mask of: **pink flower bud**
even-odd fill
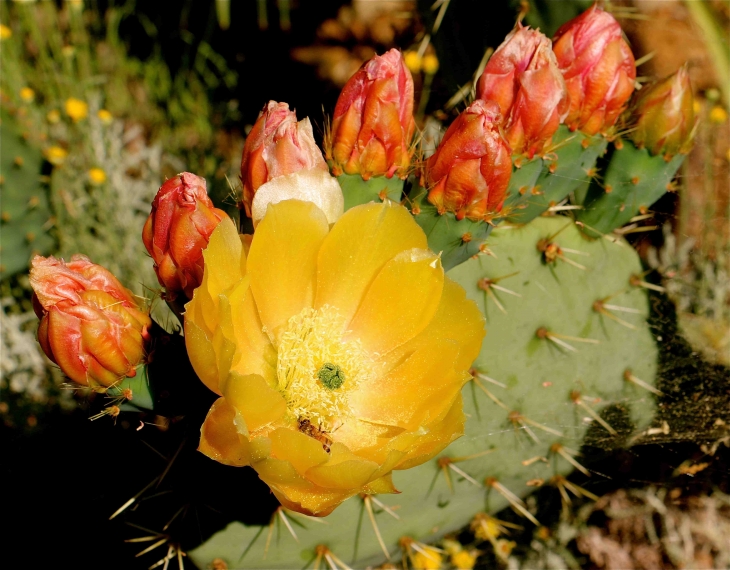
[[[470,106],[450,125],[434,155],[426,161],[425,182],[429,192],[428,199],[442,214],[447,211],[455,213],[457,219],[479,219],[499,211],[511,177],[512,167],[510,148],[500,132],[499,125],[502,120],[498,105],[492,101],[478,100]]]
[[[50,257],[35,256],[31,262],[30,281],[34,291],[34,309],[41,320],[38,331],[38,340],[46,355],[57,364],[70,379],[77,383],[98,389],[114,385],[125,377],[135,376],[135,369],[145,356],[145,345],[149,337],[148,330],[152,323],[146,311],[141,310],[132,294],[106,269],[90,262],[86,256],[74,255],[69,263]]]
[[[208,243],[209,237],[221,219],[227,217],[226,213],[214,207],[207,193],[205,180],[193,174],[186,172],[164,182],[152,203],[152,210],[143,228],[142,239],[155,264],[154,268],[160,283],[171,297],[182,291],[189,298],[193,297],[193,292],[201,283],[204,265],[202,253]]]
[[[570,111],[565,122],[572,131],[577,129],[591,135],[604,131],[613,126],[633,91],[636,74],[634,57],[622,34],[620,26],[613,16],[595,5],[559,28],[553,41],[553,50],[565,79],[570,99]]]
[[[381,56],[376,56],[364,64],[348,81],[341,93],[335,108],[330,135],[326,143],[326,156],[332,163],[333,174],[359,174],[366,180],[373,176],[384,175],[389,178],[395,175],[405,179],[410,164],[413,150],[411,143],[415,128],[413,115],[414,95],[413,79],[398,50],[392,49]]]
[[[299,171],[315,168],[326,172],[328,169],[321,152],[315,142],[310,121],[306,118],[298,122],[294,111],[290,111],[288,104],[269,101],[260,114],[246,140],[241,160],[241,178],[243,186],[243,203],[247,216],[251,217],[251,206],[255,192],[260,186],[274,178]]]
[[[569,105],[565,83],[559,69],[548,38],[538,31],[518,24],[491,57],[477,83],[476,92],[477,98],[497,102],[503,116],[505,136],[514,154],[527,154],[530,158],[544,148],[568,112]]]
[[[675,74],[650,85],[645,86],[637,95],[632,105],[633,129],[629,135],[639,148],[645,147],[654,155],[661,154],[668,158],[677,153],[687,153],[691,149],[696,123],[692,90],[686,66],[682,66]]]

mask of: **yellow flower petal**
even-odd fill
[[[328,462],[329,456],[323,447],[322,443],[298,431],[287,428],[279,428],[269,434],[272,444],[272,456],[288,461],[300,475],[304,475],[310,468]]]
[[[282,505],[294,511],[314,516],[326,516],[343,501],[356,493],[357,489],[342,491],[325,489],[312,483],[297,473],[292,464],[287,461],[270,458],[259,462],[254,465],[261,479],[270,486],[271,490]]]
[[[427,250],[414,249],[402,252],[388,262],[378,274],[366,294],[349,328],[348,337],[360,339],[366,351],[375,354],[384,354],[396,348],[417,335],[430,323],[439,305],[444,279],[444,273],[438,256]],[[403,283],[408,283],[409,287],[404,287]]]
[[[455,343],[443,343],[436,340],[424,344],[399,365],[386,374],[377,376],[373,381],[353,392],[350,397],[350,404],[357,417],[373,423],[392,425],[412,430],[418,428],[428,413],[437,414],[445,405],[449,405],[464,383],[455,378],[454,363],[458,356],[459,348]]]
[[[321,245],[330,228],[323,212],[312,203],[294,200],[269,205],[268,212],[258,226],[248,257],[247,270],[252,278],[251,287],[262,322],[278,347],[278,338],[290,317],[299,314],[304,308],[312,306],[316,284],[316,258]]]
[[[286,403],[279,392],[271,388],[261,376],[254,374],[244,376],[231,371],[223,387],[223,393],[227,402],[241,413],[245,421],[245,425],[249,433],[254,432],[267,425],[278,421],[286,413]]]
[[[356,311],[367,288],[385,263],[401,252],[415,248],[427,249],[426,236],[405,208],[385,202],[367,204],[351,208],[340,218],[322,244],[317,263],[317,292],[314,304],[316,309],[328,304],[337,308],[348,323]]]
[[[198,449],[208,457],[226,465],[239,466],[249,465],[251,460],[250,445],[248,439],[240,436],[235,427],[236,410],[223,398],[219,398],[213,405],[208,413],[201,429],[201,437]]]
[[[405,433],[398,438],[394,438],[391,444],[394,447],[407,448],[408,452],[400,464],[393,469],[402,470],[417,466],[432,458],[443,450],[452,442],[463,435],[465,418],[463,411],[462,395],[459,393],[444,416],[436,421],[432,422],[432,429],[425,434],[421,435],[414,441],[408,441],[409,445],[404,445],[407,436],[413,433]]]
[[[392,472],[390,472],[385,475],[368,483],[364,489],[364,492],[371,494],[384,494],[401,493],[395,487],[392,481]]]
[[[345,490],[349,489],[360,488],[372,480],[379,467],[377,463],[362,459],[355,455],[345,446],[339,443],[334,443],[331,447],[331,451],[327,462],[311,468],[305,473],[306,477],[317,485],[328,488]]]
[[[188,356],[197,375],[204,384],[211,390],[219,395],[222,395],[218,387],[219,378],[215,351],[212,343],[205,332],[190,318],[185,318],[185,337]]]
[[[246,276],[226,294],[230,304],[233,329],[233,338],[236,343],[236,354],[232,368],[241,375],[258,374],[266,380],[268,385],[272,386],[276,385],[276,367],[277,354],[263,330],[258,313],[249,284],[251,280]]]

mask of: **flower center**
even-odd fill
[[[277,367],[278,390],[284,395],[289,411],[298,422],[308,421],[323,432],[331,433],[351,415],[348,399],[349,393],[370,376],[372,366],[359,341],[343,341],[344,321],[336,308],[326,305],[318,309],[307,308],[289,319],[279,345]]]

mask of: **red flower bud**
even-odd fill
[[[160,284],[166,288],[168,294],[172,296],[182,291],[188,298],[192,298],[194,290],[200,285],[203,275],[204,264],[202,253],[208,243],[209,237],[221,219],[228,215],[214,206],[207,194],[205,180],[193,174],[185,172],[167,181],[162,185],[152,203],[152,209],[143,229],[142,238],[145,246],[155,263],[154,268]]]
[[[428,199],[441,213],[448,211],[456,213],[457,219],[478,219],[500,210],[511,177],[512,167],[510,148],[500,132],[499,125],[502,120],[498,105],[491,101],[476,100],[449,127],[435,153],[426,161],[425,180],[429,192]]]
[[[559,69],[548,38],[538,31],[518,24],[491,57],[477,83],[476,94],[479,99],[494,101],[498,104],[504,119],[505,136],[515,154],[526,154],[531,158],[536,153],[540,153],[568,112],[569,105],[565,83]]]
[[[645,147],[654,155],[660,154],[670,157],[677,153],[688,153],[691,147],[696,123],[692,90],[686,66],[682,66],[675,74],[650,85],[645,86],[638,94],[632,106],[633,129],[630,135],[635,144],[640,148]]]
[[[86,256],[74,255],[69,263],[50,257],[35,256],[31,262],[30,281],[34,291],[33,302],[35,311],[41,320],[38,331],[38,340],[46,355],[57,364],[72,381],[98,389],[114,385],[124,377],[135,377],[135,368],[145,356],[145,344],[149,338],[148,329],[152,324],[148,314],[140,309],[133,296],[108,270],[90,262]]]
[[[570,99],[570,111],[564,123],[572,130],[579,129],[585,133],[592,135],[610,128],[623,110],[634,89],[636,71],[634,58],[630,48],[623,37],[620,26],[613,16],[595,5],[559,28],[553,41],[553,50],[565,79]]]
[[[382,175],[391,178],[394,174],[401,178],[406,178],[413,151],[411,143],[415,128],[413,115],[414,95],[413,79],[398,50],[392,49],[381,56],[376,56],[367,62],[348,80],[341,93],[335,108],[331,131],[326,144],[326,158],[332,162],[333,174],[359,174],[366,180],[373,176]]]
[[[260,114],[246,140],[243,151],[241,165],[241,178],[243,186],[243,203],[247,216],[251,217],[251,206],[255,192],[263,184],[277,177],[315,168],[328,172],[327,164],[315,142],[310,121],[306,118],[298,122],[294,111],[290,111],[288,104],[269,101]]]

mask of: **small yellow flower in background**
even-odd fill
[[[422,59],[420,55],[415,51],[406,51],[403,55],[406,66],[412,73],[420,73],[422,64]]]
[[[439,570],[442,566],[442,556],[439,550],[426,546],[421,546],[418,550],[414,551],[410,557],[414,570]]]
[[[61,118],[61,116],[59,111],[54,109],[48,112],[46,117],[48,122],[52,124],[55,124],[59,122]]]
[[[476,538],[483,541],[491,541],[498,537],[504,530],[497,519],[495,519],[483,513],[478,513],[471,522],[470,526]]]
[[[71,8],[75,10],[83,10],[83,4],[84,4],[83,0],[66,0],[67,3],[70,7]]]
[[[85,119],[88,114],[88,104],[80,99],[70,98],[65,101],[65,113],[74,121],[79,121]]]
[[[699,115],[702,110],[702,104],[699,99],[695,99],[693,103],[693,110],[695,115]]]
[[[74,46],[66,45],[61,50],[64,57],[69,58],[69,59],[74,57],[76,50]]]
[[[3,40],[8,39],[12,37],[12,30],[7,26],[3,24],[0,24],[0,40]]]
[[[28,103],[32,102],[35,98],[35,94],[34,90],[28,87],[24,87],[19,92],[20,96],[23,101]]]
[[[722,106],[717,105],[712,108],[709,114],[710,121],[717,124],[721,124],[725,122],[728,118],[728,113]]]
[[[108,110],[104,109],[100,109],[97,113],[98,118],[103,124],[108,125],[112,123],[113,119],[113,115]]]
[[[57,146],[51,146],[44,151],[45,158],[52,164],[57,166],[63,164],[68,154],[66,150],[61,147]]]
[[[104,170],[99,168],[93,168],[88,171],[88,176],[91,184],[97,186],[103,184],[107,179],[106,174]]]
[[[396,493],[391,471],[410,468],[428,461],[464,432],[461,390],[484,337],[483,317],[461,287],[444,275],[439,256],[428,250],[426,236],[406,208],[386,202],[365,204],[349,210],[331,227],[324,213],[311,202],[288,200],[271,204],[256,229],[247,255],[232,220],[223,219],[212,234],[205,252],[203,281],[186,307],[185,342],[193,367],[204,384],[221,396],[211,408],[201,429],[200,451],[216,461],[233,466],[252,466],[284,507],[307,515],[326,516],[347,498],[359,493]]]
[[[495,546],[495,554],[499,557],[503,559],[507,559],[516,545],[516,542],[503,539],[497,539]]]
[[[471,570],[475,566],[477,558],[476,552],[473,551],[462,550],[452,555],[450,560],[452,565],[459,570]]]
[[[423,70],[426,74],[431,75],[435,74],[439,68],[439,61],[436,55],[432,54],[427,54],[423,57],[422,66]]]

